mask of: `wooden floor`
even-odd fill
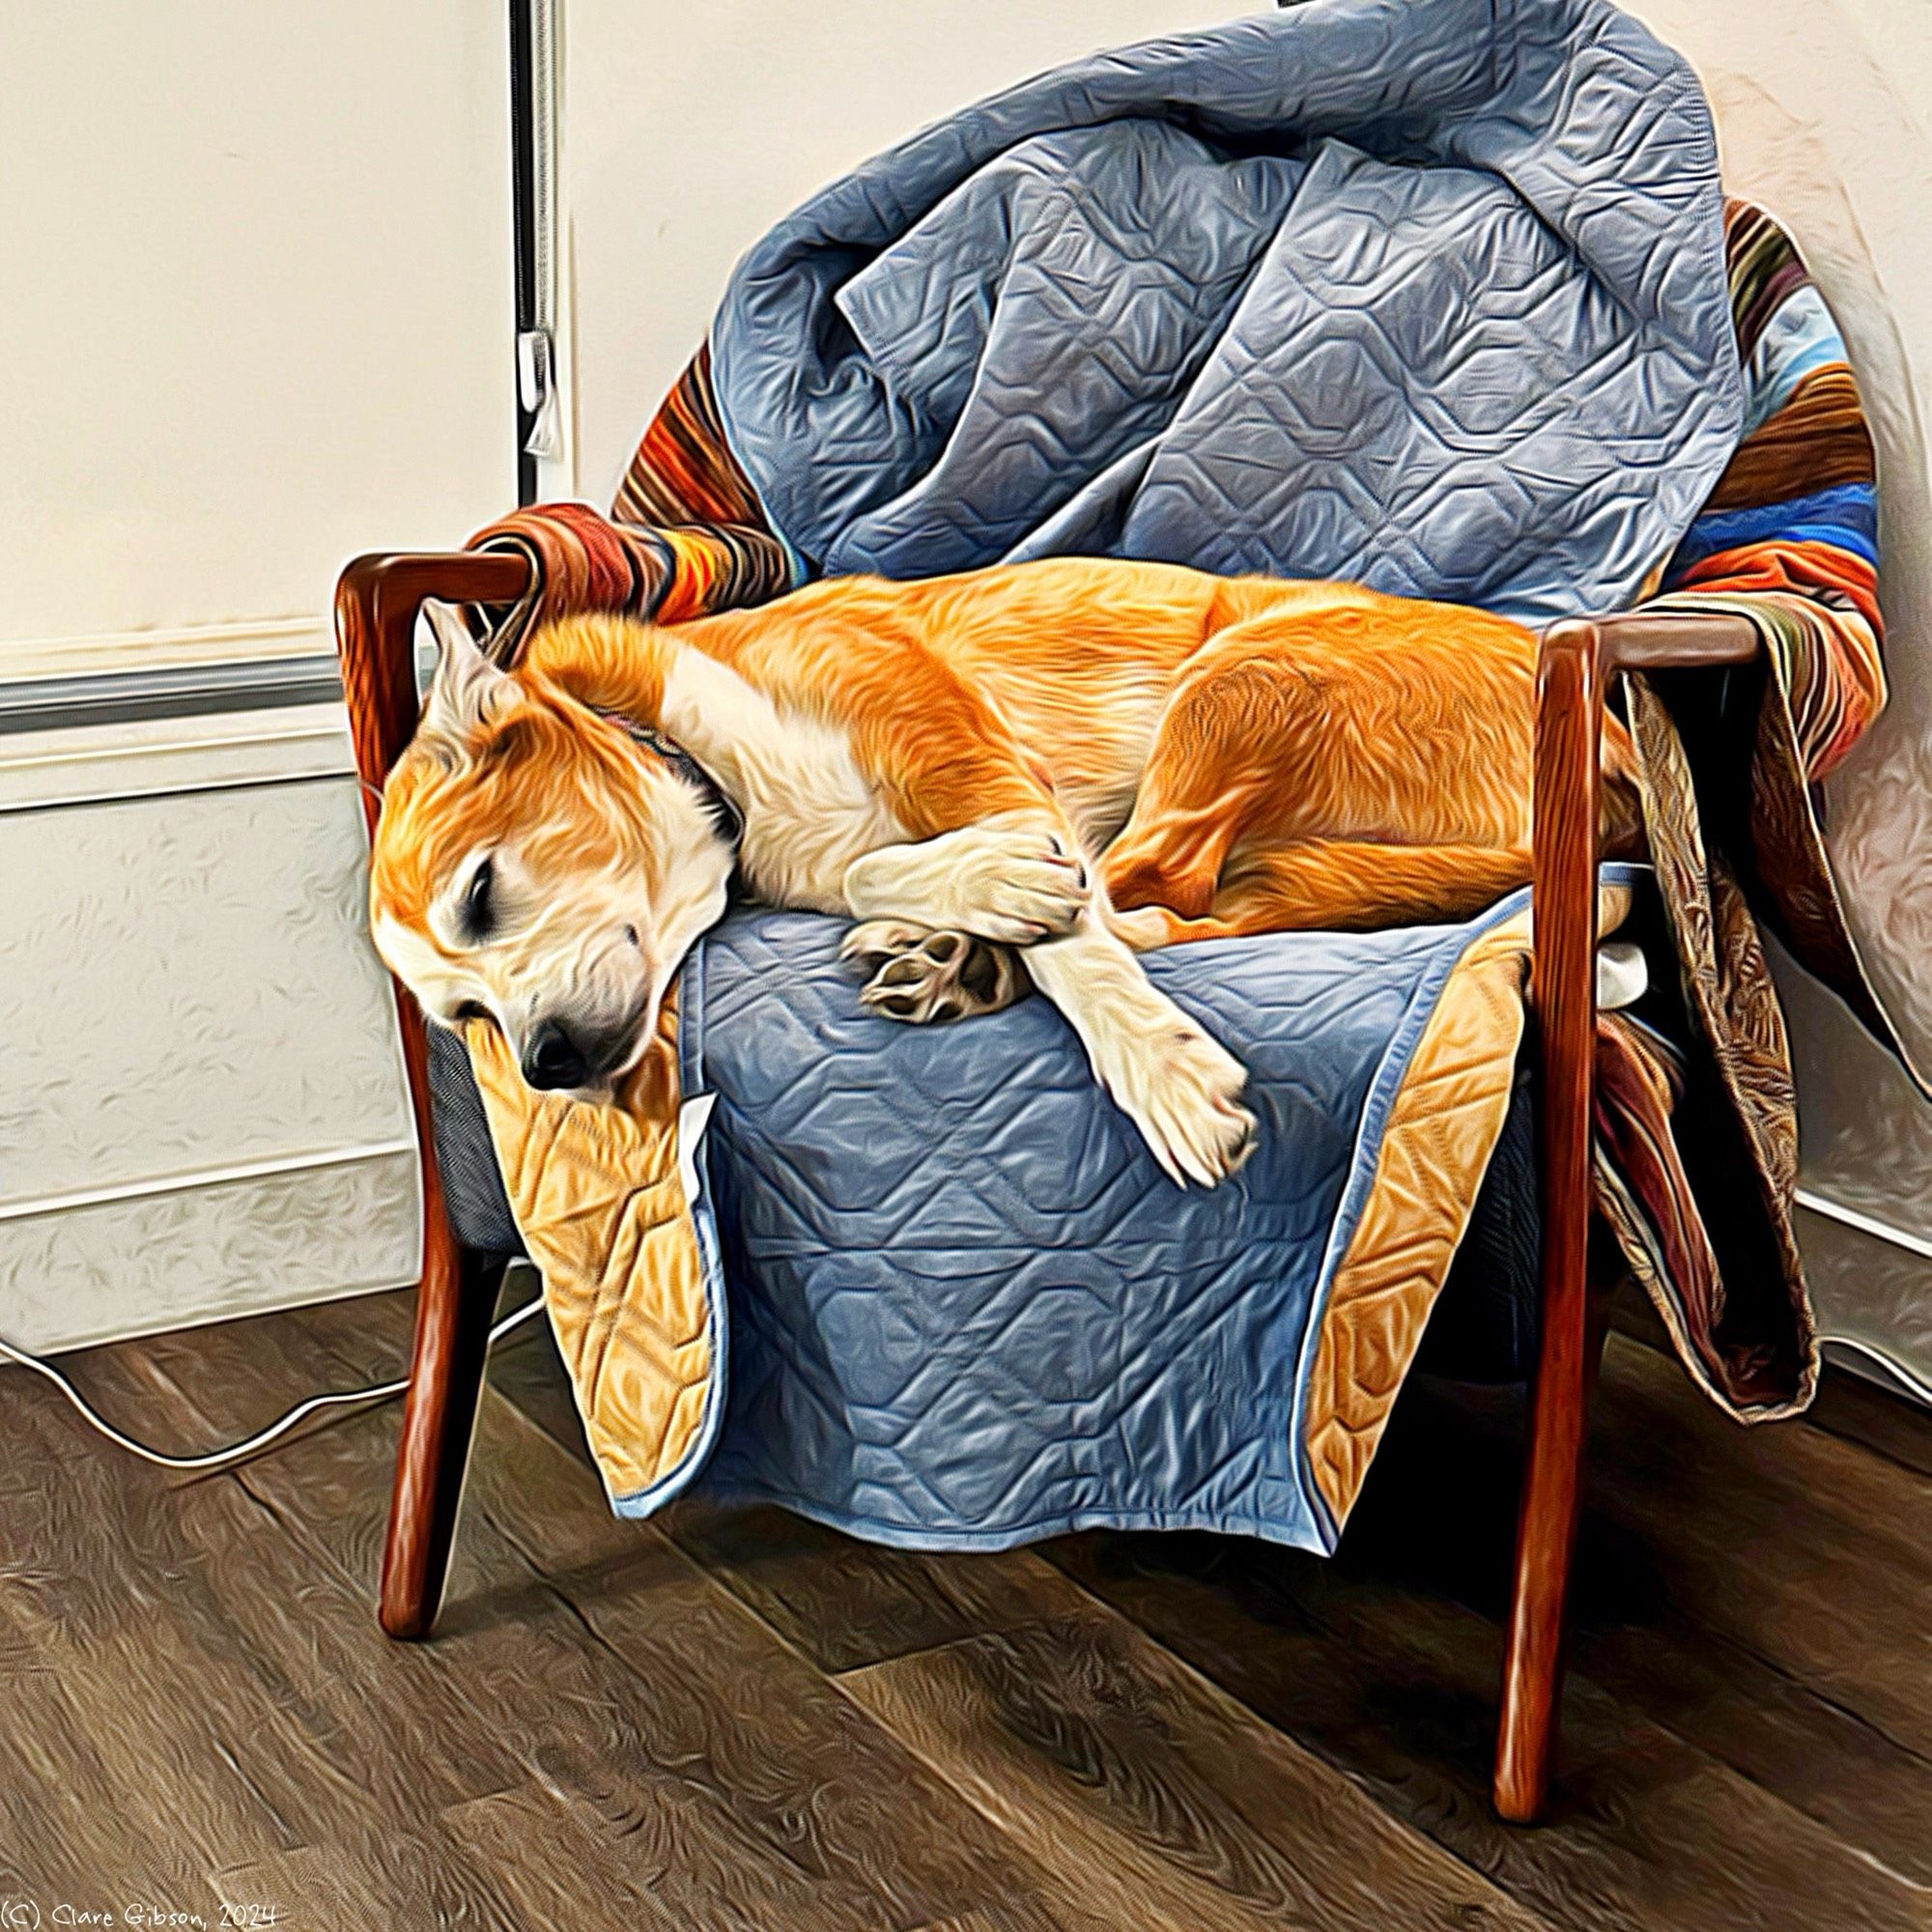
[[[1848,1380],[1830,1389],[1819,1421],[1746,1434],[1717,1417],[1671,1364],[1629,1335],[1613,1336],[1598,1409],[1560,1787],[1546,1828],[1502,1828],[1486,1806],[1518,1423],[1515,1398],[1420,1386],[1408,1392],[1340,1557],[1330,1564],[1233,1538],[1089,1535],[1008,1556],[925,1558],[872,1549],[776,1514],[725,1516],[687,1507],[649,1526],[609,1517],[545,1334],[526,1327],[495,1363],[441,1634],[426,1647],[384,1641],[372,1614],[395,1408],[332,1422],[233,1475],[169,1479],[101,1444],[35,1378],[0,1372],[0,1924],[231,1922],[365,1932],[470,1928],[921,1928],[933,1932],[1238,1928],[1901,1928],[1932,1925],[1932,1424]],[[407,1341],[408,1297],[386,1296],[128,1345],[77,1359],[76,1379],[137,1434],[194,1448],[252,1427],[298,1395],[392,1372]]]

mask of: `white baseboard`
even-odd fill
[[[1795,1221],[1820,1333],[1829,1357],[1886,1381],[1897,1391],[1918,1393],[1932,1385],[1932,1268],[1923,1240],[1804,1189]]]
[[[340,702],[0,734],[0,813],[346,775],[355,771],[346,712]]]
[[[0,1221],[0,1334],[26,1351],[44,1353],[409,1284],[417,1278],[421,1183],[412,1145],[398,1149],[238,1179],[185,1183]]]

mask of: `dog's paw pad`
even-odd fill
[[[949,931],[931,932],[903,922],[874,921],[855,929],[843,947],[844,955],[875,969],[860,996],[862,1004],[881,1015],[909,1024],[940,1024],[1003,1009],[1026,995],[1032,985],[1009,950],[964,934]]]
[[[860,965],[868,973],[874,972],[885,963],[912,951],[934,935],[929,927],[906,920],[884,918],[857,923],[848,931],[840,947],[840,958]]]

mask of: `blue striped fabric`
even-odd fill
[[[1695,520],[1674,553],[1665,580],[1667,583],[1709,555],[1753,544],[1773,541],[1828,543],[1853,553],[1875,566],[1877,562],[1877,508],[1875,489],[1867,484],[1847,484],[1780,502],[1743,509],[1706,513]]]

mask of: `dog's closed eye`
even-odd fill
[[[473,944],[487,937],[495,920],[493,897],[495,886],[495,867],[493,859],[486,857],[477,867],[462,898],[459,917],[464,936]]]

